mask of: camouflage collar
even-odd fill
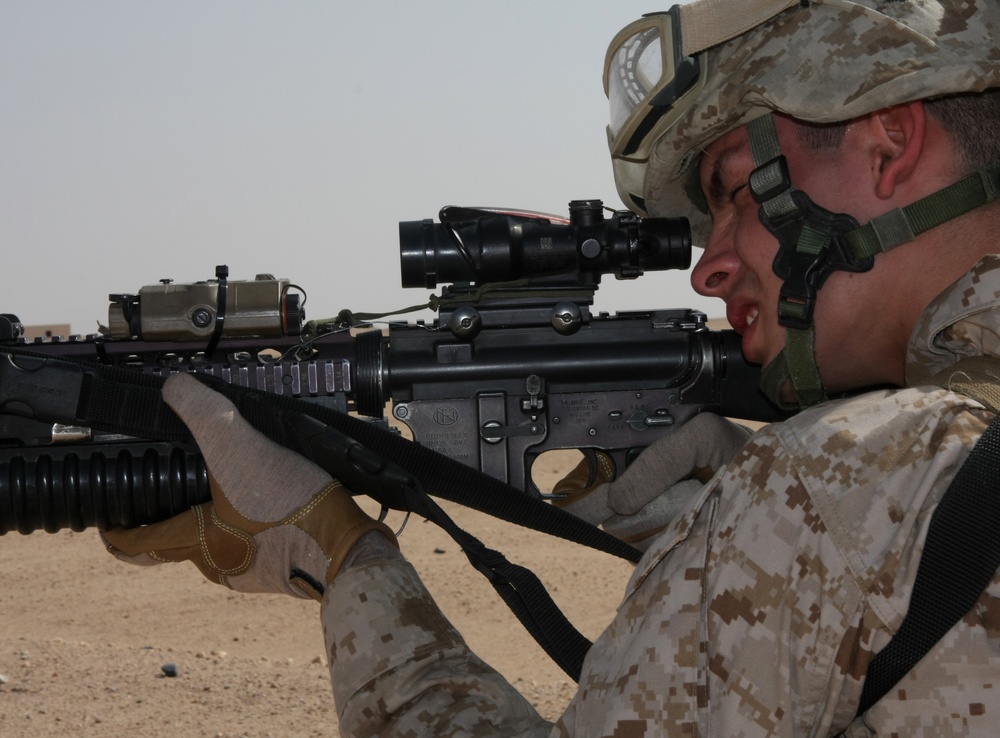
[[[932,376],[938,374],[963,358],[983,355],[1000,357],[1000,254],[983,257],[973,268],[945,290],[928,306],[910,338],[906,367],[906,385],[911,386],[929,383]]]

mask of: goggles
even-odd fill
[[[611,109],[608,138],[617,187],[625,205],[646,216],[645,187],[646,169],[657,143],[671,132],[674,126],[718,86],[719,79],[711,80],[706,50],[738,36],[782,12],[807,0],[698,0],[690,4],[673,6],[667,11],[647,15],[625,27],[612,40],[605,58],[604,87]]]
[[[697,59],[681,54],[679,6],[674,6],[668,11],[647,15],[624,28],[611,42],[605,59],[604,88],[610,103],[611,121],[608,129],[612,157],[639,161],[647,159],[654,143],[677,119],[697,97],[705,76]]]

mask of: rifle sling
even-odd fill
[[[983,434],[946,491],[932,516],[907,615],[895,637],[870,662],[857,715],[861,715],[892,689],[976,602],[1000,567],[1000,473],[1000,415]],[[295,448],[279,420],[283,412],[303,413],[337,429],[413,475],[440,497],[527,527],[555,535],[636,562],[639,552],[591,525],[500,481],[370,423],[314,403],[229,385],[211,377],[201,377],[233,402],[250,423],[279,444]],[[96,429],[194,446],[190,432],[161,399],[162,378],[133,370],[44,357],[48,361],[77,364],[86,368],[75,417],[50,419],[86,424]],[[408,505],[449,532],[547,652],[575,680],[589,643],[568,623],[531,573],[521,570],[459,529],[425,494],[426,502],[408,501]],[[982,394],[963,386],[959,389],[970,395]],[[31,355],[29,351],[4,350],[9,353]]]
[[[890,641],[870,662],[856,715],[860,716],[890,691],[977,602],[1000,568],[1000,416],[996,416],[977,442],[939,502],[931,518],[907,613],[899,629]],[[997,360],[990,357],[968,357],[930,379],[933,384],[974,397],[995,413],[1000,403],[997,388]]]
[[[642,553],[600,529],[525,492],[377,425],[316,403],[232,385],[210,376],[194,375],[231,400],[248,422],[276,443],[298,450],[281,419],[291,414],[306,414],[355,440],[376,455],[403,469],[434,495],[510,522],[587,546],[636,563]],[[409,510],[428,518],[448,532],[464,551],[474,567],[484,574],[528,631],[571,678],[578,680],[590,642],[571,625],[531,571],[510,562],[459,528],[427,494],[415,490],[407,499]],[[84,367],[84,376],[75,418],[63,418],[61,422],[77,422],[99,430],[195,446],[190,432],[161,398],[163,377],[107,365],[69,362]],[[70,360],[46,357],[49,362],[65,362]]]

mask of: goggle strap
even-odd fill
[[[905,207],[896,209],[874,218],[861,228],[846,234],[847,241],[858,260],[886,252],[915,238],[926,231],[1000,198],[1000,166],[978,171],[962,180]]]
[[[772,0],[741,0],[737,2],[730,0],[701,0],[701,2],[677,6],[683,29],[682,50],[683,56],[691,56],[732,39],[768,21],[775,16],[792,7],[802,5],[801,0],[785,0],[779,4]]]

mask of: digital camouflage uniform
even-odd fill
[[[852,723],[868,661],[887,642],[904,617],[931,513],[961,463],[993,416],[973,399],[921,382],[965,356],[1000,355],[1000,257],[988,257],[929,306],[909,345],[908,388],[867,393],[852,399],[827,402],[756,433],[728,467],[722,469],[653,545],[636,568],[616,617],[589,653],[576,696],[557,725],[547,725],[509,684],[474,656],[443,618],[408,563],[378,560],[340,573],[324,599],[323,622],[343,735],[417,735],[728,736],[824,736],[848,727],[847,736],[996,736],[1000,706],[1000,581],[995,580],[976,606],[897,687],[862,719]]]
[[[870,657],[886,645],[905,613],[934,507],[994,414],[977,401],[949,389],[967,386],[963,373],[947,371],[961,357],[1000,356],[1000,256],[987,257],[929,306],[910,340],[906,387],[822,403],[755,434],[729,464],[688,500],[636,567],[614,620],[588,654],[577,694],[558,723],[548,725],[510,684],[475,656],[443,617],[410,565],[394,554],[353,556],[373,539],[395,552],[366,522],[339,532],[324,515],[311,516],[309,529],[296,527],[336,488],[306,469],[261,486],[261,470],[274,476],[273,451],[248,452],[230,406],[193,407],[208,389],[189,379],[174,378],[175,406],[204,446],[208,466],[233,472],[231,483],[214,484],[212,509],[226,535],[209,535],[193,514],[142,530],[107,533],[113,554],[139,564],[166,560],[157,541],[181,547],[177,559],[200,560],[210,578],[247,591],[288,591],[287,571],[311,585],[327,580],[322,615],[342,733],[351,736],[553,735],[622,738],[657,735],[717,737],[872,735],[917,738],[997,735],[1000,701],[993,688],[1000,679],[1000,583],[996,579],[969,612],[901,682],[860,720],[853,720]],[[642,215],[688,215],[699,244],[710,224],[689,186],[703,148],[729,131],[777,111],[801,120],[828,123],[939,95],[1000,88],[1000,3],[996,0],[702,0],[681,7],[669,37],[680,45],[681,58],[698,57],[697,85],[664,104],[639,95],[631,111],[611,117],[627,128],[609,129],[615,178],[623,201]],[[288,486],[293,475],[306,505],[281,519],[255,490]],[[267,552],[244,586],[215,558],[255,550],[238,540]],[[894,248],[912,238],[897,218],[881,248]],[[620,143],[641,134],[646,158]],[[626,65],[618,83],[642,76]],[[646,93],[672,92],[658,82]],[[320,572],[298,565],[320,561]]]
[[[825,402],[755,434],[739,454],[691,499],[639,563],[613,622],[590,651],[575,699],[555,726],[545,723],[510,685],[475,657],[443,618],[411,568],[403,561],[371,561],[338,574],[326,595],[323,616],[341,728],[345,735],[544,735],[630,737],[657,735],[718,737],[864,735],[920,737],[997,735],[1000,722],[1000,699],[992,690],[1000,675],[998,582],[907,677],[861,720],[853,720],[869,660],[886,644],[904,617],[932,511],[992,415],[978,402],[928,381],[962,356],[1000,355],[1000,257],[987,258],[930,306],[911,339],[906,389],[868,393],[849,400]],[[678,10],[680,34],[664,32],[686,57],[698,57],[697,85],[650,112],[649,99],[668,89],[655,85],[633,99],[621,93],[645,73],[609,54],[610,142],[616,182],[623,202],[642,215],[688,216],[699,244],[711,225],[691,186],[703,148],[729,131],[775,111],[818,124],[841,121],[907,101],[1000,87],[1000,4],[992,0],[703,0]],[[906,242],[893,234],[883,249]],[[643,148],[628,148],[641,130]]]

